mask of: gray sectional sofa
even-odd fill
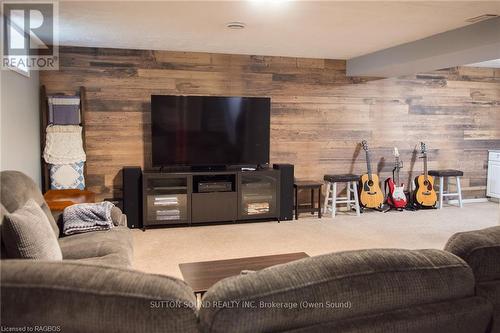
[[[464,332],[500,332],[500,227],[458,234],[451,238],[444,250],[413,250],[384,249],[341,252],[312,257],[223,280],[210,288],[204,296],[199,310],[193,291],[183,281],[170,277],[143,273],[130,268],[132,251],[130,232],[123,226],[104,231],[58,238],[63,254],[63,261],[44,261],[1,258],[1,327],[48,326],[63,332],[355,332]],[[19,208],[30,198],[35,199],[50,219],[50,213],[40,192],[29,178],[17,172],[1,172],[1,202],[2,216]],[[52,219],[54,231],[58,233],[57,225]]]
[[[500,333],[500,226],[469,232],[463,232],[453,235],[448,241],[445,247],[445,251],[451,252],[464,260],[471,268],[475,276],[476,288],[476,294],[490,301],[493,306],[493,319],[491,323],[491,332],[496,333]]]
[[[133,254],[132,238],[129,230],[126,226],[126,218],[121,217],[121,212],[112,216],[118,226],[113,228],[108,232],[95,232],[78,234],[66,237],[62,237],[56,220],[47,205],[39,188],[30,178],[18,171],[4,171],[0,173],[1,198],[1,213],[2,221],[5,213],[11,213],[22,207],[30,198],[39,204],[47,217],[56,235],[59,239],[59,243],[64,259],[112,265],[116,265],[124,267],[130,267],[132,263],[132,252]],[[2,259],[6,252],[2,251]],[[2,240],[2,248],[4,243]]]

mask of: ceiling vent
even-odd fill
[[[466,18],[466,22],[472,23],[476,23],[482,21],[494,18],[499,16],[496,14],[484,14],[479,16],[478,16],[467,19]]]
[[[245,23],[239,22],[230,22],[226,24],[226,27],[233,30],[240,30],[245,28],[246,27]]]

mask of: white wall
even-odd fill
[[[1,101],[0,112],[0,170],[16,170],[21,171],[33,178],[37,184],[41,184],[40,150],[39,109],[39,75],[38,71],[31,71],[29,78],[9,70],[0,70],[1,82],[0,88],[1,92],[0,97]]]

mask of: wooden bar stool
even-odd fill
[[[354,204],[356,211],[357,216],[361,215],[360,214],[360,208],[358,194],[357,184],[359,180],[359,176],[354,174],[340,174],[336,175],[325,175],[323,179],[327,182],[326,185],[326,190],[324,204],[325,214],[331,201],[331,205],[332,217],[335,217],[336,211],[336,205],[338,204],[347,203],[347,210],[350,211],[351,209],[351,204]],[[337,183],[346,183],[346,197],[337,197]],[[354,199],[351,199],[351,193],[353,193]]]
[[[318,214],[318,218],[321,218],[321,214],[322,210],[321,205],[321,188],[323,184],[321,182],[309,181],[305,180],[299,181],[296,180],[294,183],[295,195],[295,219],[298,219],[299,213],[304,212],[308,212],[313,214],[317,212]],[[301,204],[299,201],[299,190],[310,190],[310,204]],[[316,189],[318,191],[317,202],[317,208],[315,202],[314,193]]]
[[[459,208],[463,207],[461,190],[460,177],[463,176],[463,172],[459,170],[449,169],[444,170],[431,170],[427,173],[434,177],[439,178],[439,185],[435,185],[439,190],[439,203],[438,208],[442,210],[443,204],[443,200],[445,197],[448,204],[449,197],[458,197]],[[456,181],[456,192],[450,192],[449,185],[449,177],[455,177]],[[446,191],[445,188],[445,177],[446,179]]]

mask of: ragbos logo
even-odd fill
[[[2,68],[27,69],[42,69],[47,70],[58,69],[58,10],[58,2],[12,2],[4,1],[2,5],[3,20],[2,29]]]

